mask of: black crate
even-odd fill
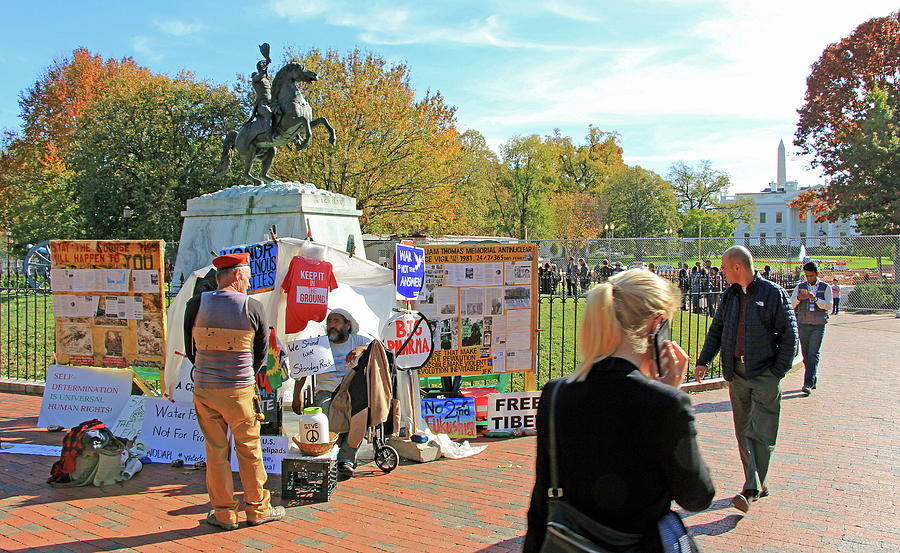
[[[285,458],[282,462],[282,499],[290,501],[297,500],[303,500],[315,502],[327,502],[335,491],[337,483],[337,465],[335,460],[315,461]]]

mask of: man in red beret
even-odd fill
[[[199,294],[188,301],[184,321],[186,356],[194,365],[194,404],[199,424],[205,439],[207,463],[206,482],[213,510],[208,513],[206,522],[221,529],[232,530],[238,527],[238,504],[234,499],[230,459],[229,428],[233,437],[246,508],[247,524],[251,526],[282,519],[285,513],[284,507],[271,505],[269,492],[263,488],[268,476],[264,468],[260,439],[260,422],[253,402],[256,391],[255,372],[265,365],[267,353],[267,318],[261,302],[247,295],[251,273],[248,253],[232,253],[215,258],[217,290]]]

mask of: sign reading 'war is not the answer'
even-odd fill
[[[535,244],[425,245],[425,281],[414,306],[432,322],[434,352],[430,359],[419,371],[419,376],[444,376],[532,371],[534,362],[537,297],[537,248]]]
[[[163,265],[164,242],[159,240],[125,241],[86,240],[82,241],[54,240],[50,242],[51,254],[51,284],[55,322],[55,342],[57,359],[62,364],[73,365],[120,367],[130,366],[163,367],[165,360],[166,323],[165,319]]]

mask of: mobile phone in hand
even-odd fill
[[[664,350],[666,341],[671,340],[671,323],[669,319],[665,319],[651,336],[651,340],[654,347],[657,370],[658,377],[663,377],[661,366],[661,361],[662,353]]]

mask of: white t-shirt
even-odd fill
[[[339,386],[345,375],[349,372],[346,368],[346,363],[345,359],[349,352],[357,347],[366,346],[371,342],[370,338],[357,334],[350,334],[348,338],[344,343],[338,344],[331,342],[330,344],[336,367],[334,371],[323,373],[316,375],[316,390],[333,392]]]

